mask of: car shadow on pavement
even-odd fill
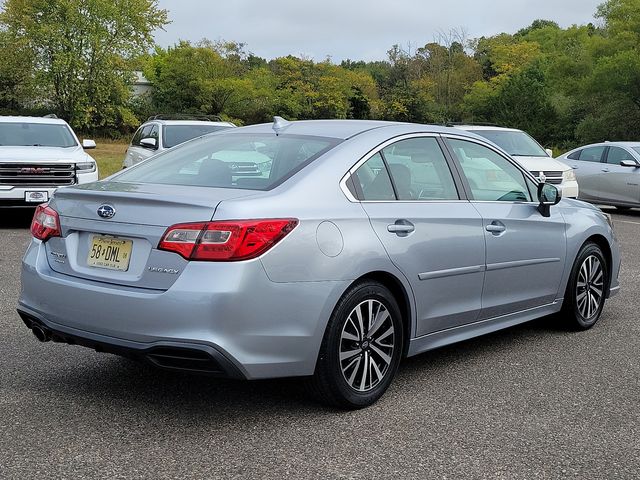
[[[169,407],[177,416],[180,411],[191,413],[198,412],[198,417],[206,421],[212,420],[230,422],[236,417],[241,418],[249,414],[279,416],[283,411],[291,412],[336,415],[336,410],[319,404],[308,391],[304,378],[294,378],[252,381],[230,380],[159,370],[145,364],[106,354],[92,355],[90,359],[51,373],[47,377],[43,388],[63,397],[72,396],[74,401],[94,406],[103,402],[105,409],[126,400],[124,409],[143,412],[147,415],[164,415]],[[557,320],[549,317],[425,353],[405,360],[401,365],[399,375],[402,384],[417,382],[422,383],[431,376],[446,373],[449,369],[460,366],[460,362],[481,361],[484,356],[508,351],[514,342],[530,342],[541,336],[565,335],[566,331],[556,326]],[[383,397],[381,403],[397,401],[397,396],[402,395],[402,385],[397,390],[392,384],[392,390]]]

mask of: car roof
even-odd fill
[[[406,127],[406,132],[410,133],[418,130],[436,133],[459,134],[463,133],[452,128],[435,125],[428,125],[387,121],[367,120],[304,120],[302,121],[291,121],[281,132],[288,135],[303,135],[336,138],[345,140],[371,130],[392,127]],[[249,132],[256,133],[274,133],[273,127],[273,123],[264,123],[225,131],[225,134],[240,134]]]
[[[640,147],[640,142],[626,141],[616,141],[612,142],[606,141],[605,142],[595,143],[581,146],[574,149],[572,151],[578,150],[586,148],[602,146],[604,147],[608,146],[631,147]]]
[[[0,116],[0,123],[25,123],[48,124],[54,124],[65,125],[68,123],[63,120],[58,118],[54,118],[22,116]]]
[[[523,131],[518,129],[513,128],[496,126],[486,125],[487,126],[481,125],[455,125],[455,128],[457,128],[469,131],[481,130],[486,131],[504,131],[519,132]]]

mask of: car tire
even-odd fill
[[[312,392],[323,403],[336,407],[347,409],[359,409],[373,404],[385,393],[396,374],[403,353],[403,325],[399,306],[391,292],[383,285],[377,282],[368,280],[357,283],[350,287],[337,304],[328,323],[319,353],[314,376],[309,381]]]
[[[575,260],[567,286],[561,315],[567,327],[574,330],[587,330],[594,326],[600,317],[605,303],[609,279],[609,267],[601,249],[597,244],[589,242],[582,247]]]

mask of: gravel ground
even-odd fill
[[[28,241],[29,214],[22,212],[0,212],[0,306],[0,479],[85,478],[276,478],[458,478],[527,479],[541,478],[628,479],[640,478],[640,357],[638,313],[640,298],[640,212],[614,215],[624,255],[620,295],[608,302],[599,324],[589,332],[569,333],[557,327],[551,319],[541,320],[406,360],[388,393],[373,407],[357,412],[337,412],[312,403],[298,380],[247,382],[219,380],[161,372],[121,358],[78,347],[36,342],[15,312],[19,288],[19,262]]]

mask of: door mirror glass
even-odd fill
[[[154,149],[157,147],[157,140],[154,138],[147,137],[149,138],[144,138],[140,140],[140,145],[145,148]]]
[[[561,193],[558,188],[551,184],[545,183],[540,183],[538,186],[538,199],[540,203],[538,208],[541,214],[546,217],[550,216],[550,207],[560,202],[561,198]]]
[[[637,168],[639,168],[640,166],[639,164],[634,161],[630,160],[624,160],[620,162],[620,165],[624,167]]]
[[[96,148],[96,144],[94,140],[86,139],[82,141],[82,145],[83,149],[94,149]]]

